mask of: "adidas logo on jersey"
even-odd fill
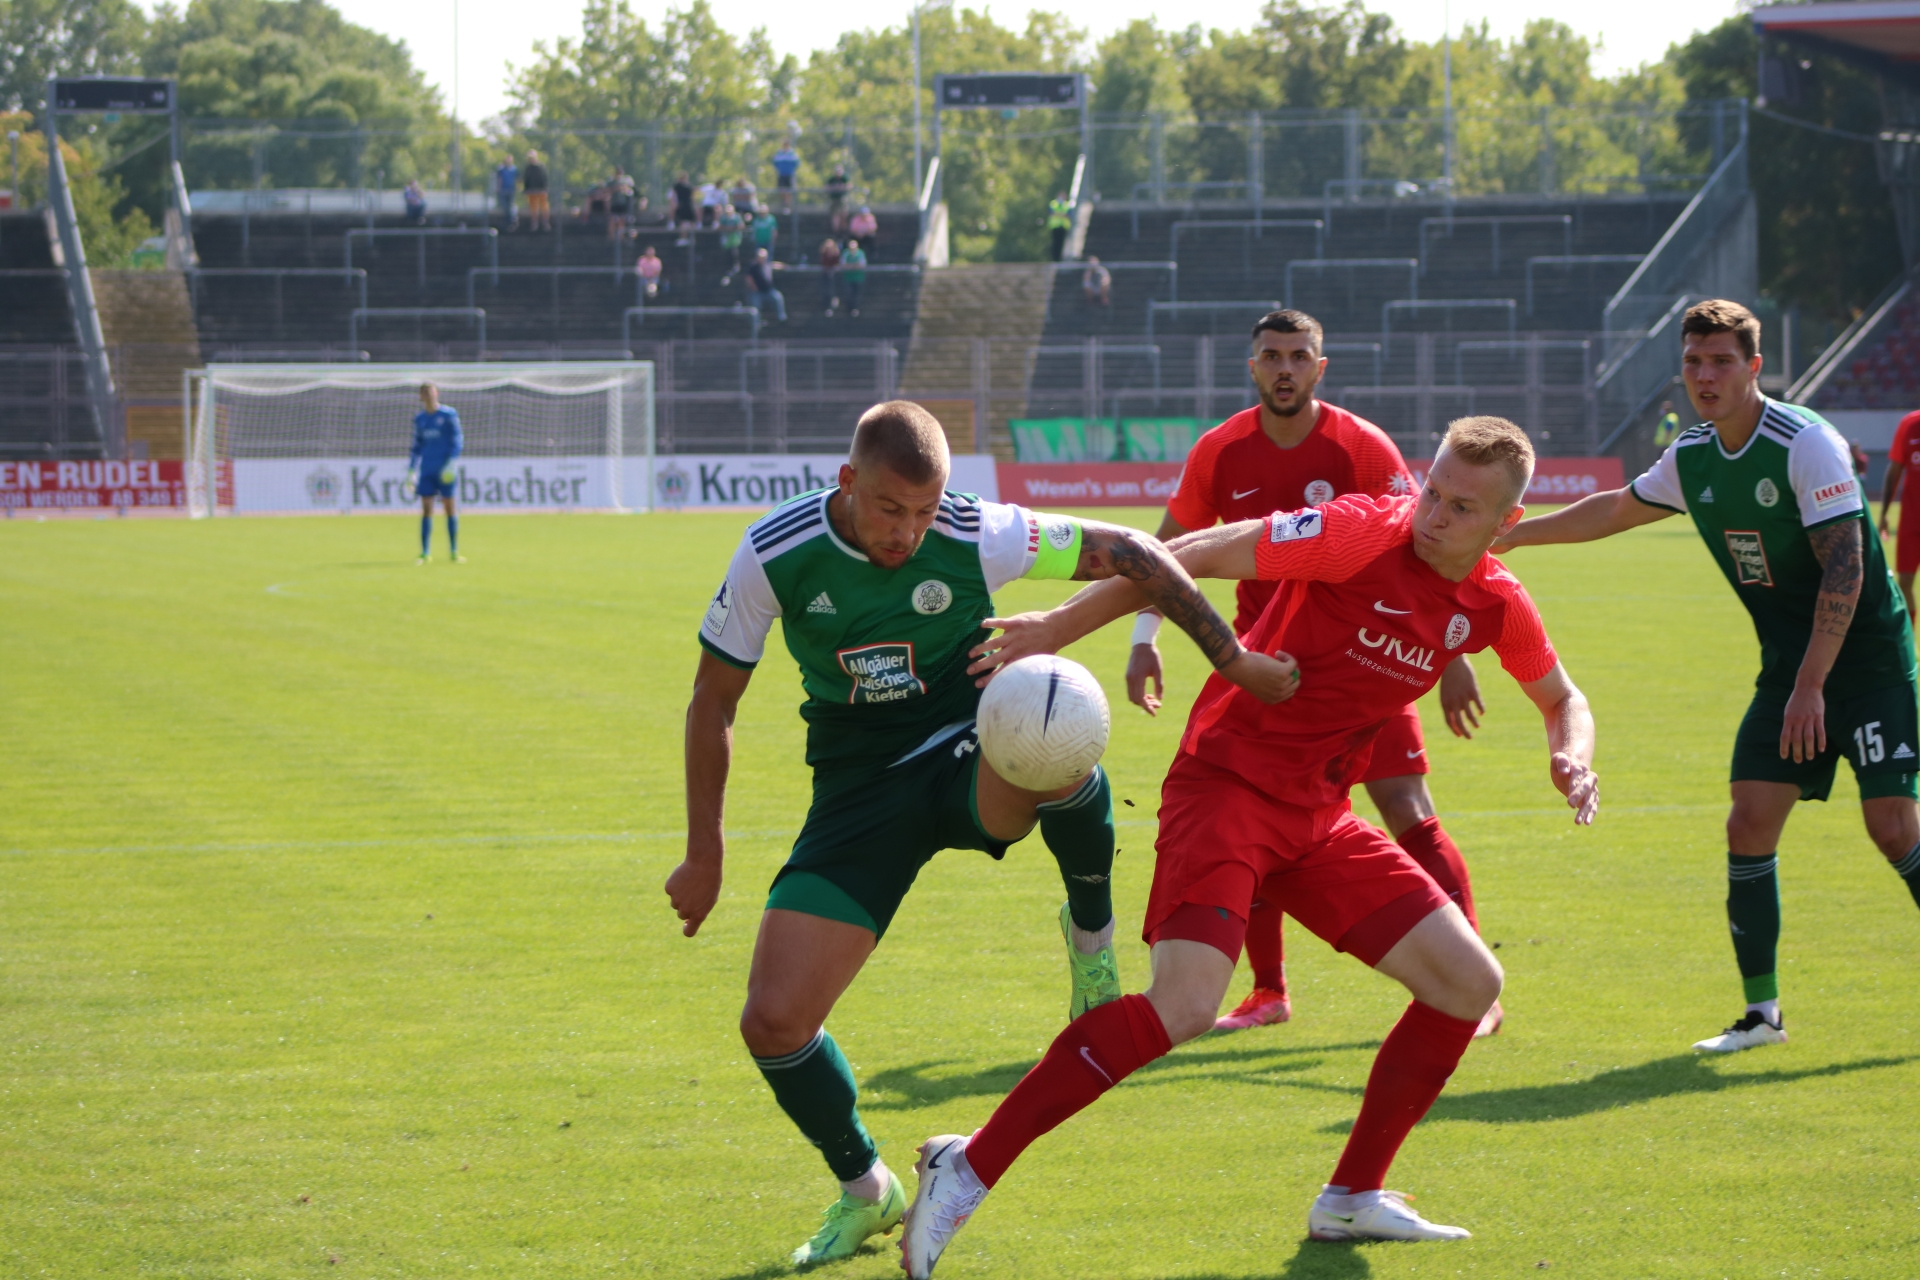
[[[1916,754],[1909,744],[1901,741],[1892,754],[1892,759],[1913,759]]]
[[[814,614],[837,614],[837,611],[826,592],[822,591],[807,607],[806,612]]]
[[[1711,486],[1702,490],[1697,501],[1710,504],[1714,501]]]

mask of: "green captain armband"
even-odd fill
[[[1082,523],[1076,518],[1054,514],[1033,513],[1038,525],[1037,550],[1034,566],[1023,576],[1037,580],[1071,580],[1078,570],[1083,538]]]

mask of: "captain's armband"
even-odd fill
[[[1032,512],[1029,516],[1029,540],[1035,551],[1035,560],[1024,577],[1037,580],[1072,580],[1078,570],[1084,533],[1081,521],[1069,516]]]

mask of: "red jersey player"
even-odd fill
[[[1905,517],[1908,512],[1920,506],[1920,485],[1915,482],[1920,475],[1920,410],[1905,415],[1898,424],[1889,451],[1889,463],[1883,486],[1883,503],[1878,532],[1883,539],[1888,536],[1889,507],[1898,497],[1903,509],[1894,558],[1897,580],[1910,616],[1914,611],[1913,581],[1920,566],[1920,516],[1910,523]]]
[[[921,1146],[920,1183],[902,1235],[903,1266],[913,1278],[928,1277],[941,1251],[1023,1150],[1146,1063],[1210,1029],[1231,977],[1254,896],[1268,897],[1321,937],[1406,986],[1414,998],[1377,1054],[1344,1155],[1308,1214],[1315,1239],[1459,1239],[1469,1232],[1427,1222],[1384,1182],[1402,1140],[1436,1100],[1502,985],[1501,968],[1458,909],[1400,845],[1352,814],[1346,796],[1380,726],[1437,682],[1442,655],[1492,648],[1545,717],[1552,780],[1583,825],[1599,806],[1588,705],[1559,662],[1529,596],[1487,549],[1517,522],[1533,459],[1525,433],[1504,419],[1477,417],[1454,422],[1418,498],[1341,497],[1324,506],[1191,534],[1172,545],[1177,559],[1195,576],[1279,580],[1283,585],[1245,642],[1259,651],[1287,650],[1301,666],[1295,694],[1274,706],[1255,703],[1214,679],[1202,689],[1164,786],[1155,872],[1143,934],[1153,949],[1153,985],[1075,1019],[973,1137],[937,1136]],[[1092,587],[1050,613],[988,623],[1008,630],[981,666],[1053,649],[1140,605],[1137,590]]]
[[[1320,323],[1304,312],[1288,309],[1265,314],[1254,326],[1248,367],[1261,402],[1205,433],[1192,449],[1157,535],[1164,542],[1186,532],[1325,503],[1347,493],[1393,497],[1413,492],[1410,472],[1393,441],[1375,425],[1313,395],[1326,369]],[[1391,836],[1448,892],[1477,930],[1470,880],[1459,850],[1441,825],[1424,776],[1429,769],[1418,711],[1410,704],[1384,726],[1373,742],[1371,762],[1358,773]],[[1227,1031],[1286,1021],[1291,1013],[1285,979],[1282,911],[1257,897],[1248,920],[1246,947],[1254,987],[1236,1009],[1217,1020],[1216,1030]],[[1153,713],[1163,689],[1160,655],[1153,643],[1160,620],[1150,609],[1137,622],[1127,676],[1129,699]],[[1473,667],[1463,654],[1447,665],[1440,684],[1445,717],[1458,735],[1470,738],[1480,700]],[[1235,634],[1248,634],[1279,586],[1275,581],[1243,580],[1236,587]],[[1493,1034],[1504,1015],[1496,1001],[1479,1034]]]

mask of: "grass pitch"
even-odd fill
[[[836,1189],[763,1088],[733,1030],[760,906],[807,802],[796,677],[776,646],[742,706],[729,811],[730,867],[722,905],[696,940],[681,938],[659,885],[681,854],[680,730],[697,625],[744,516],[466,518],[467,566],[413,568],[411,519],[0,523],[0,1273],[9,1276],[775,1276]],[[1405,1001],[1389,983],[1290,926],[1293,1023],[1183,1046],[1039,1144],[996,1191],[941,1264],[942,1277],[1390,1277],[1440,1275],[1909,1277],[1920,1271],[1916,1180],[1920,915],[1862,833],[1851,779],[1794,817],[1783,849],[1786,1046],[1708,1062],[1687,1051],[1741,1009],[1721,905],[1726,757],[1757,660],[1750,627],[1681,519],[1591,548],[1525,550],[1513,558],[1600,721],[1601,822],[1579,832],[1548,786],[1538,718],[1488,654],[1478,663],[1491,717],[1475,742],[1451,740],[1427,705],[1434,795],[1473,867],[1483,924],[1508,970],[1506,1031],[1475,1046],[1392,1175],[1428,1215],[1475,1231],[1463,1244],[1339,1246],[1303,1242],[1305,1208],[1336,1159],[1375,1048]],[[972,852],[936,858],[831,1025],[862,1081],[864,1115],[898,1171],[928,1133],[971,1130],[1041,1052],[1062,1021],[1067,996],[1052,859],[1031,839],[999,866]],[[1124,981],[1143,988],[1147,956],[1134,935],[1148,887],[1157,788],[1203,666],[1187,641],[1168,637],[1171,709],[1153,722],[1120,704],[1125,627],[1077,647],[1117,703],[1109,768],[1124,799],[1118,875]],[[824,1272],[848,1280],[896,1274],[891,1248]],[[1002,609],[1049,604],[1064,587],[1015,584]]]

